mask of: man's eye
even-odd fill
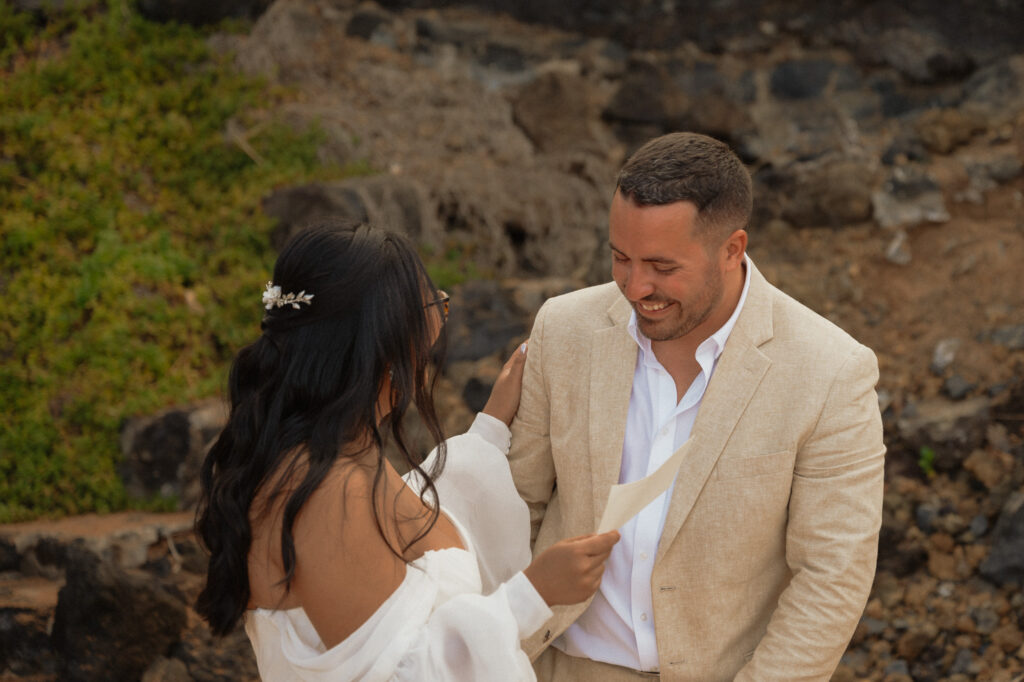
[[[656,267],[655,270],[658,274],[671,274],[677,271],[679,267]]]
[[[628,258],[622,255],[617,253],[613,253],[613,259],[617,262],[623,263],[628,261]]]

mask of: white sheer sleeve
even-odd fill
[[[529,565],[531,560],[529,510],[516,491],[506,456],[510,437],[508,427],[501,421],[480,412],[468,433],[447,439],[446,465],[435,483],[441,507],[464,531],[479,564],[484,595]],[[411,473],[405,477],[407,484],[419,493],[424,483],[418,475]],[[423,464],[423,469],[429,472],[438,453],[435,449]]]
[[[428,625],[420,630],[418,640],[398,665],[393,679],[403,682],[430,680],[457,682],[475,682],[481,680],[497,682],[520,682],[536,680],[529,659],[520,647],[520,640],[529,636],[550,617],[551,611],[524,575],[520,572],[489,595],[463,594],[446,601],[432,613]]]
[[[511,432],[508,426],[501,420],[480,411],[467,432],[469,434],[474,434],[483,438],[496,449],[506,456],[509,452],[511,440]]]

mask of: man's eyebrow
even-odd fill
[[[641,262],[654,263],[652,264],[675,265],[680,265],[677,261],[668,258],[658,257],[641,258]],[[624,255],[624,253],[613,244],[609,240],[608,245],[612,250]]]

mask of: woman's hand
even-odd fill
[[[510,426],[518,408],[522,387],[522,382],[528,342],[523,342],[506,362],[499,373],[487,402],[481,411],[500,420]]]
[[[582,536],[561,541],[544,550],[523,572],[549,606],[574,604],[588,599],[599,587],[607,559],[613,547],[620,538],[619,531],[611,531],[603,534]]]

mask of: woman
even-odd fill
[[[530,563],[528,511],[514,489],[505,458],[520,391],[526,344],[506,364],[489,400],[468,433],[443,443],[432,400],[431,359],[442,346],[448,298],[433,287],[420,260],[404,238],[365,225],[337,224],[300,232],[281,252],[265,296],[261,338],[238,353],[230,374],[231,418],[204,462],[197,529],[210,554],[207,582],[196,606],[215,634],[225,635],[243,618],[264,680],[531,680],[534,674],[518,643],[550,618],[550,606],[580,602],[594,593],[617,533],[561,541]],[[424,463],[409,449],[401,429],[402,417],[413,404],[439,446]],[[410,472],[403,479],[381,452],[387,430]]]

